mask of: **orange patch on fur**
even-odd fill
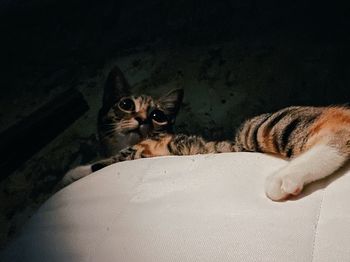
[[[327,108],[322,114],[318,120],[310,127],[309,132],[310,136],[309,140],[310,142],[306,145],[305,150],[316,144],[321,140],[322,140],[327,133],[333,134],[339,131],[346,129],[350,130],[350,110],[345,108],[337,107]]]
[[[142,110],[138,112],[137,111],[136,117],[138,117],[142,119],[142,120],[146,120],[147,118],[147,111],[146,110]]]
[[[136,145],[137,151],[136,155],[139,157],[148,157],[163,156],[170,155],[170,153],[167,146],[173,137],[171,135],[167,135],[158,139],[147,139]]]
[[[326,109],[319,119],[310,127],[310,135],[314,135],[318,134],[321,130],[325,130],[329,131],[334,132],[344,129],[347,125],[349,129],[350,127],[350,110],[343,108],[328,108],[330,109]]]
[[[274,154],[278,154],[278,153],[275,148],[273,141],[274,138],[271,135],[271,128],[270,130],[266,130],[266,127],[263,127],[261,132],[258,133],[258,140],[263,152]]]

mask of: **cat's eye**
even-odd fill
[[[120,109],[128,112],[134,111],[135,107],[135,105],[134,101],[130,98],[123,98],[119,101],[118,105]]]
[[[164,112],[160,110],[156,109],[157,110],[153,110],[150,115],[150,118],[156,122],[160,124],[165,124],[168,120],[168,119]]]

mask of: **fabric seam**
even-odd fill
[[[313,241],[312,255],[311,260],[313,262],[314,260],[315,251],[316,245],[316,240],[317,240],[319,224],[322,210],[323,205],[326,191],[326,189],[324,189],[323,192],[319,208],[317,219],[316,218],[315,231]]]

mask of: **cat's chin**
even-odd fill
[[[140,134],[142,138],[144,138],[148,136],[150,129],[149,125],[140,125],[138,129],[138,131]]]
[[[140,134],[138,129],[137,129],[135,130],[134,130],[130,132],[126,135],[126,141],[125,145],[133,145],[138,143],[140,142],[142,138],[141,134]],[[126,147],[128,146],[124,146]]]

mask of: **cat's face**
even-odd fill
[[[109,114],[115,121],[114,128],[114,132],[126,134],[131,132],[135,132],[139,134],[141,138],[145,138],[153,134],[157,134],[161,133],[170,132],[172,129],[178,109],[181,103],[183,95],[183,89],[175,89],[158,99],[145,95],[135,96],[133,95],[121,97],[112,107]]]
[[[176,89],[158,98],[145,95],[136,95],[131,92],[130,87],[119,67],[114,67],[108,75],[104,90],[103,100],[103,104],[99,113],[98,126],[99,137],[104,155],[110,156],[118,152],[125,147],[131,146],[152,135],[171,132],[180,106],[183,98],[183,89]]]

